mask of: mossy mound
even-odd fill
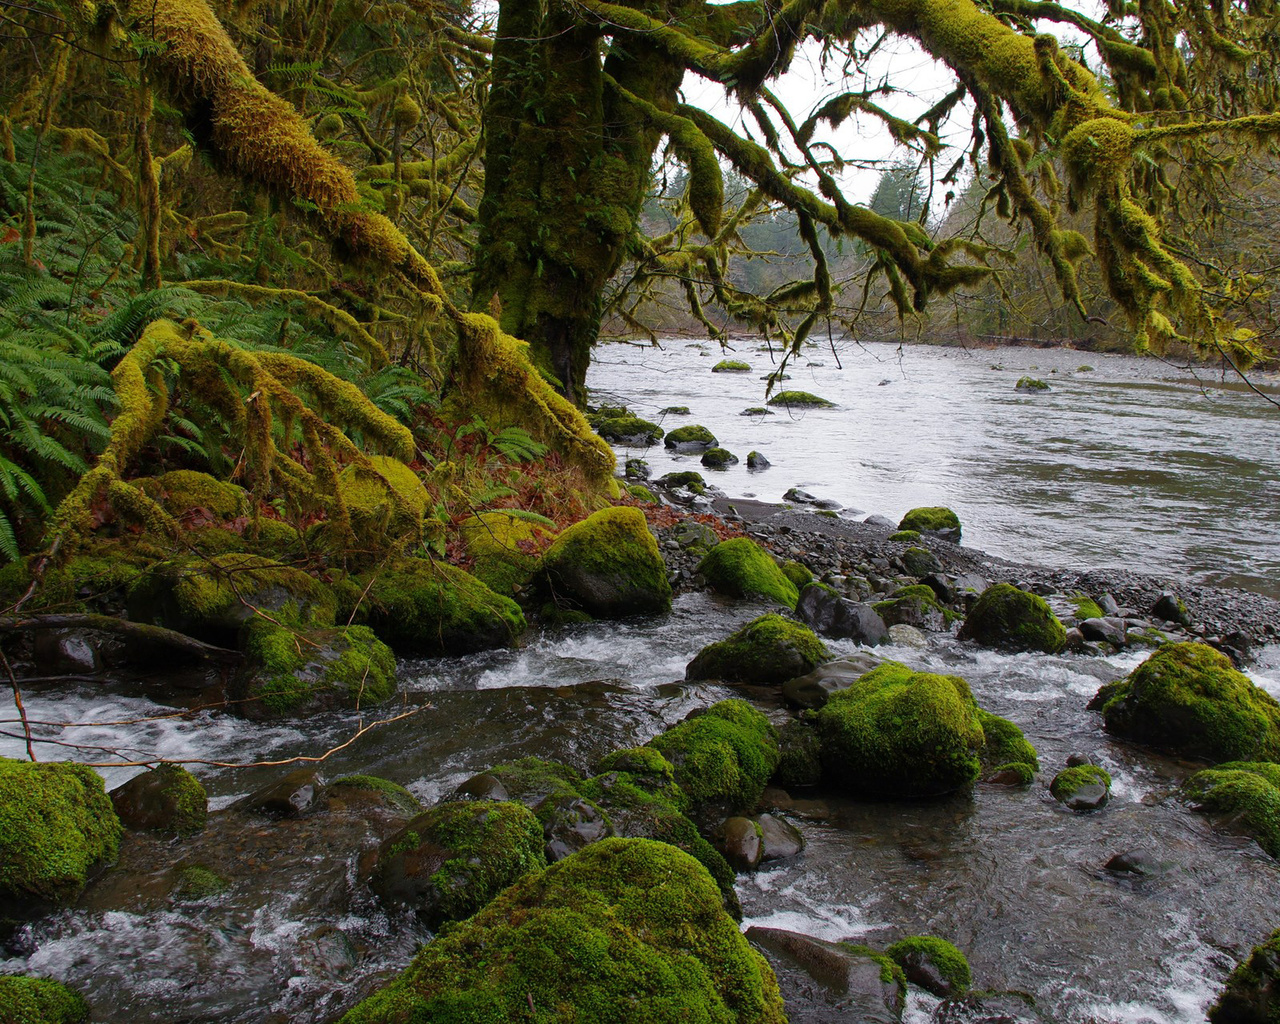
[[[69,763],[33,763],[0,758],[0,906],[0,921],[28,907],[67,905],[80,894],[93,868],[116,857],[122,827],[100,777],[89,768]]]
[[[22,976],[0,976],[0,1020],[8,1024],[80,1024],[89,1020],[88,1006],[79,994],[56,981]]]
[[[186,837],[204,830],[208,814],[207,795],[203,786],[194,775],[177,765],[165,764],[136,776],[111,792],[110,797],[118,817],[125,826],[134,829],[167,832]]]
[[[1043,380],[1027,376],[1022,376],[1016,381],[1015,390],[1037,392],[1042,391],[1046,391],[1050,389],[1050,385]]]
[[[224,522],[248,515],[251,509],[250,497],[244,488],[217,479],[206,473],[190,470],[174,470],[155,477],[141,478],[130,482],[174,517],[181,520],[199,518]]]
[[[685,720],[651,740],[648,744],[664,755],[674,768],[676,781],[694,805],[712,805],[737,810],[748,810],[755,804],[776,768],[780,757],[776,731],[767,718],[744,701],[732,699],[717,703]]]
[[[181,902],[201,902],[212,898],[230,889],[230,884],[226,879],[209,869],[199,865],[191,865],[181,870],[172,892],[173,898]]]
[[[701,494],[705,491],[706,483],[701,474],[696,471],[682,471],[665,474],[657,481],[658,485],[671,489],[684,488],[695,494]]]
[[[715,447],[718,443],[716,438],[710,430],[702,425],[692,424],[674,429],[667,433],[664,442],[665,447],[680,450],[688,450],[705,449]]]
[[[1280,858],[1280,764],[1269,762],[1227,762],[1214,768],[1195,773],[1184,785],[1183,794],[1197,805],[1197,809],[1213,816],[1224,824],[1229,830],[1252,836],[1271,857]]]
[[[205,558],[181,558],[154,564],[137,578],[127,593],[129,619],[162,626],[215,643],[228,644],[242,625],[255,617],[255,609],[272,613],[272,617],[293,623],[333,624],[337,601],[331,589],[306,573],[258,555],[243,553],[228,553]]]
[[[1209,1024],[1273,1024],[1280,1019],[1280,930],[1276,930],[1264,943],[1254,947],[1248,958],[1237,965],[1227,980],[1224,990],[1208,1013]]]
[[[544,555],[543,571],[556,601],[576,606],[597,618],[619,618],[631,615],[659,614],[670,610],[671,590],[659,549],[642,512],[635,507],[616,507],[599,511],[562,532]]]
[[[697,567],[697,572],[705,577],[710,588],[717,593],[741,599],[765,598],[794,610],[798,597],[797,586],[788,579],[771,555],[749,538],[735,538],[716,545],[701,561]]]
[[[801,562],[793,560],[788,560],[781,563],[780,568],[783,573],[796,587],[798,591],[816,580],[810,569]]]
[[[510,597],[528,585],[538,570],[541,560],[540,552],[550,543],[554,531],[545,524],[502,510],[478,512],[463,523],[461,530],[468,552],[474,560],[473,575],[497,594]]]
[[[446,802],[419,814],[381,845],[370,885],[384,902],[410,905],[429,927],[471,916],[507,887],[525,875],[545,867],[543,829],[531,810],[519,803],[494,801]]]
[[[1087,764],[1068,767],[1057,773],[1050,784],[1050,792],[1054,799],[1073,810],[1092,810],[1102,806],[1109,797],[1112,780],[1110,774],[1099,766]]]
[[[937,533],[956,543],[960,542],[962,531],[960,520],[954,511],[946,507],[934,506],[914,508],[904,515],[898,526],[898,531],[914,531],[918,533]]]
[[[984,743],[980,758],[984,777],[1005,774],[1016,775],[1022,784],[1028,784],[1040,768],[1037,752],[1016,724],[978,707],[977,714],[984,736]]]
[[[419,540],[422,534],[423,519],[431,501],[430,496],[416,473],[401,461],[390,456],[376,455],[369,457],[369,467],[354,464],[347,466],[338,477],[337,490],[348,511],[351,528],[357,544],[367,548],[372,554]]]
[[[906,543],[914,543],[922,540],[922,534],[916,530],[898,530],[890,535],[887,540]]]
[[[711,469],[725,469],[732,465],[738,464],[739,459],[725,448],[715,447],[704,452],[700,460],[701,464]]]
[[[1107,731],[1174,754],[1211,760],[1280,761],[1280,703],[1234,668],[1226,655],[1198,642],[1163,645],[1125,679],[1103,687],[1089,706],[1101,710]]]
[[[628,446],[647,447],[662,439],[665,433],[664,429],[657,424],[635,416],[628,415],[600,420],[596,425],[597,433],[606,440]]]
[[[396,691],[396,661],[391,649],[366,626],[353,626],[319,630],[300,630],[257,619],[244,629],[241,642],[247,658],[234,680],[231,691],[243,711],[251,717],[309,713],[337,708],[375,705],[389,699]]]
[[[872,608],[881,618],[887,626],[902,624],[933,631],[944,631],[957,616],[949,609],[940,604],[934,591],[928,586],[921,583],[898,588],[885,600],[873,603]]]
[[[526,629],[522,609],[510,599],[494,593],[478,579],[460,569],[441,562],[412,558],[402,560],[374,573],[365,598],[357,610],[357,618],[371,626],[379,637],[398,650],[430,655],[469,653],[510,644]]]
[[[974,641],[983,646],[1014,651],[1037,651],[1057,654],[1066,644],[1066,630],[1042,598],[1007,584],[997,584],[984,591],[969,613],[959,633],[960,639]]]
[[[397,981],[349,1011],[342,1024],[406,1024],[410,1021],[618,1021],[642,1019],[653,1024],[699,1021],[745,1024],[782,1024],[786,1019],[774,976],[764,959],[751,948],[721,904],[720,893],[704,868],[688,855],[667,844],[644,840],[610,839],[595,844],[508,889],[478,915],[427,945]]]
[[[768,400],[768,405],[773,406],[798,407],[834,407],[834,403],[808,392],[793,390],[787,390],[778,393]]]
[[[779,684],[809,672],[831,657],[825,645],[808,627],[769,612],[755,619],[725,639],[704,647],[687,666],[685,677],[689,680],[719,679],[728,682],[763,684]]]
[[[373,795],[387,807],[402,814],[415,815],[423,811],[422,802],[404,787],[383,777],[363,774],[355,774],[341,777],[330,783],[326,788],[326,795],[330,797],[343,797],[348,791]]]
[[[917,672],[898,662],[885,662],[855,681],[849,688],[835,692],[816,714],[825,777],[846,791],[872,798],[910,798],[936,796],[965,788],[978,777],[985,738],[974,700],[966,682],[959,677]]]
[[[653,504],[657,502],[657,498],[650,489],[642,485],[635,484],[626,486],[627,493],[632,497],[638,500]]]
[[[749,364],[741,360],[729,359],[724,359],[713,366],[711,372],[716,373],[733,373],[750,372],[751,368]]]
[[[950,942],[934,936],[912,936],[893,943],[885,949],[885,954],[901,967],[908,980],[920,985],[935,995],[945,998],[967,992],[972,984],[971,968],[964,954]]]

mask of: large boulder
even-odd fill
[[[1030,783],[1040,767],[1036,750],[1015,723],[979,708],[976,715],[984,733],[984,744],[980,759],[984,781],[994,781],[1006,784],[1026,785]]]
[[[1228,979],[1225,988],[1208,1014],[1209,1024],[1274,1024],[1280,1017],[1280,930],[1277,930],[1263,943],[1253,949],[1248,958],[1238,964]]]
[[[1066,630],[1043,599],[1009,584],[997,584],[984,591],[969,613],[959,633],[961,640],[972,640],[983,646],[1014,651],[1036,651],[1055,654],[1066,645]]]
[[[727,638],[704,647],[686,667],[686,680],[717,679],[728,682],[754,684],[780,684],[809,672],[831,657],[827,648],[809,628],[769,612],[753,620]]]
[[[1102,687],[1089,706],[1101,711],[1107,731],[1174,754],[1211,760],[1280,761],[1280,703],[1234,668],[1227,656],[1202,643],[1179,643],[1162,646],[1123,680]]]
[[[180,766],[165,764],[135,776],[109,794],[120,821],[131,829],[166,832],[184,836],[194,835],[204,829],[208,812],[206,791],[197,778]]]
[[[841,596],[832,588],[820,583],[811,583],[801,589],[796,608],[797,617],[823,636],[851,639],[860,644],[877,645],[888,638],[888,625],[871,605],[852,601]]]
[[[0,909],[0,929],[13,914],[22,915],[31,909],[68,905],[81,893],[92,871],[116,858],[122,827],[100,777],[89,768],[68,762],[35,763],[0,758]]]
[[[368,591],[356,611],[357,620],[369,624],[380,638],[397,650],[426,655],[460,654],[509,645],[526,629],[523,613],[514,601],[494,593],[479,580],[453,565],[410,557],[375,571],[367,582]]]
[[[663,842],[614,838],[595,844],[508,889],[480,913],[425,946],[407,970],[390,986],[356,1006],[342,1020],[343,1024],[401,1024],[409,1020],[521,1020],[532,1015],[545,1020],[609,1021],[644,1020],[653,1024],[676,1024],[694,1020],[744,1024],[782,1024],[786,1019],[774,975],[762,957],[752,949],[723,908],[719,891],[705,869],[687,854]]]
[[[599,511],[562,532],[544,555],[543,568],[549,586],[558,601],[566,601],[595,617],[612,619],[635,615],[659,614],[670,610],[671,591],[657,543],[649,530],[643,513],[635,507],[616,507]]]
[[[693,715],[650,741],[649,745],[659,751],[674,767],[676,781],[695,807],[718,808],[734,811],[751,809],[780,762],[776,730],[762,713],[741,700],[732,699],[717,703]]]
[[[955,512],[946,507],[935,506],[914,508],[904,515],[898,526],[898,531],[912,531],[920,534],[931,533],[951,542],[960,543],[962,531],[960,521]]]
[[[338,708],[352,708],[379,704],[396,693],[396,661],[391,649],[366,626],[352,626],[314,630],[288,628],[266,620],[257,620],[246,627],[241,642],[247,656],[229,688],[240,712],[251,718],[306,714]]]
[[[504,889],[530,872],[539,871],[545,866],[542,826],[532,812],[523,805],[510,802],[478,801],[444,803],[419,814],[381,845],[370,885],[384,902],[411,906],[429,927],[471,916]]]
[[[79,994],[56,981],[17,975],[0,977],[0,1020],[8,1024],[80,1024],[89,1020],[88,1006]]]
[[[765,599],[795,609],[798,598],[797,588],[787,577],[770,554],[749,538],[735,538],[716,545],[699,563],[696,571],[704,576],[713,591],[727,596],[744,599]]]
[[[1268,854],[1280,860],[1280,765],[1272,762],[1228,762],[1192,775],[1184,784],[1183,795],[1193,802],[1196,809],[1209,815],[1227,830],[1253,837]]]
[[[632,415],[624,415],[611,417],[599,420],[596,425],[597,433],[604,439],[621,445],[635,447],[647,447],[653,445],[664,436],[664,429],[657,424]]]
[[[816,714],[825,778],[840,788],[870,798],[910,798],[940,795],[969,786],[979,775],[985,738],[974,700],[966,682],[959,677],[917,672],[898,662],[885,662],[844,690],[835,692]]]

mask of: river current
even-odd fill
[[[1085,705],[1100,684],[1130,671],[1144,655],[999,655],[935,635],[927,648],[879,648],[877,654],[966,677],[981,705],[1016,722],[1040,752],[1043,774],[1026,790],[986,786],[942,802],[880,804],[772,792],[765,797],[802,832],[808,848],[796,861],[737,880],[746,921],[880,946],[910,934],[940,934],[969,955],[977,986],[1034,995],[1042,1019],[1069,1024],[1196,1024],[1236,960],[1280,924],[1280,867],[1251,841],[1218,833],[1175,798],[1176,786],[1196,767],[1114,741]],[[763,450],[774,467],[758,476],[737,468],[714,479],[729,494],[775,499],[794,484],[851,506],[896,517],[912,505],[946,503],[960,511],[969,545],[1049,564],[1146,566],[1205,581],[1231,579],[1266,590],[1277,561],[1276,453],[1261,441],[1273,414],[1230,387],[1196,388],[1167,368],[1077,353],[908,351],[900,362],[890,348],[841,352],[844,367],[799,367],[787,383],[838,401],[839,409],[741,418],[741,408],[763,404],[760,376],[709,375],[710,357],[681,342],[666,351],[606,347],[591,379],[599,399],[621,399],[642,415],[686,403],[694,414],[664,422],[703,422],[733,451]],[[58,977],[85,993],[97,1022],[316,1022],[330,1020],[406,963],[426,934],[406,917],[385,913],[356,880],[354,852],[328,849],[321,824],[305,843],[261,820],[251,829],[264,848],[222,897],[198,906],[167,899],[181,844],[113,881],[109,871],[74,909],[33,923],[0,970]],[[684,667],[696,652],[765,609],[689,593],[662,619],[576,626],[530,634],[520,648],[455,659],[402,660],[403,705],[420,713],[369,732],[322,764],[325,777],[365,771],[401,782],[428,804],[491,764],[533,754],[589,769],[608,751],[644,741],[694,709],[734,694],[727,688],[683,682]],[[264,726],[215,710],[136,723],[172,711],[176,701],[120,679],[27,691],[27,710],[37,726],[43,736],[142,755],[248,763],[316,753],[345,741],[359,722],[348,713]],[[1092,815],[1066,813],[1046,793],[1047,782],[1073,752],[1089,755],[1116,779],[1110,804]],[[221,810],[288,769],[193,766]],[[1154,876],[1133,881],[1102,867],[1121,851],[1142,851],[1160,865]],[[1280,697],[1280,652],[1268,648],[1249,674]],[[1030,397],[1012,390],[1022,372],[1044,376],[1053,390]],[[913,990],[907,1024],[931,1022],[934,1000]],[[654,469],[697,466],[650,448]],[[0,756],[24,757],[21,742],[0,736]],[[108,788],[125,780],[132,769],[104,770]],[[1169,516],[1193,523],[1182,546]],[[1231,540],[1231,518],[1251,524]]]

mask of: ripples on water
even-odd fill
[[[596,403],[620,402],[666,428],[701,422],[743,462],[727,470],[703,473],[728,494],[778,502],[791,486],[896,520],[911,507],[944,504],[956,509],[964,525],[965,543],[1004,557],[1062,566],[1135,568],[1280,595],[1280,452],[1275,443],[1280,409],[1234,382],[1218,380],[1210,370],[1186,371],[1152,359],[1070,351],[1009,348],[973,351],[880,344],[842,346],[839,369],[830,351],[810,347],[778,388],[812,391],[839,407],[742,417],[742,410],[763,405],[770,356],[750,343],[734,354],[754,367],[750,374],[710,374],[721,353],[715,345],[671,340],[662,349],[619,344],[601,347],[587,379]],[[619,453],[647,458],[656,473],[698,467],[698,456],[673,456],[660,446]],[[1041,378],[1052,386],[1045,392],[1017,392],[1014,384],[1023,374]],[[744,457],[755,448],[770,458],[772,469],[752,474]],[[1259,374],[1257,382],[1275,393],[1278,378]],[[660,415],[663,408],[685,405],[691,415]]]

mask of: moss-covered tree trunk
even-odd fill
[[[663,111],[672,110],[683,67],[640,40],[615,41],[605,61],[600,27],[581,23],[580,12],[560,0],[502,0],[493,56],[493,81],[484,124],[487,157],[485,191],[480,207],[479,243],[473,285],[473,309],[487,309],[496,293],[501,307],[500,322],[505,331],[530,343],[534,365],[554,378],[562,392],[580,405],[585,401],[585,377],[591,348],[598,334],[605,284],[620,265],[648,184],[652,158],[660,136],[606,86],[606,76]]]

